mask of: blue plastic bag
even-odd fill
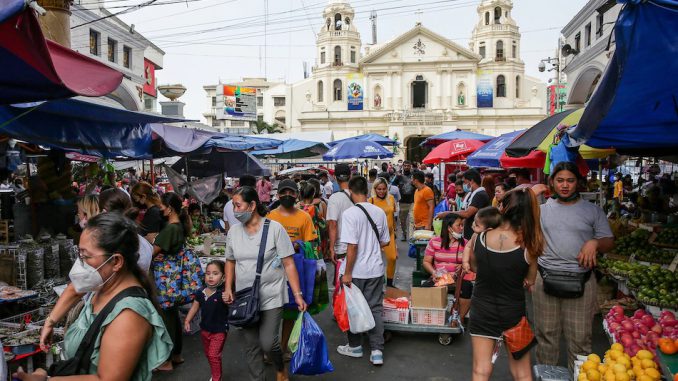
[[[410,244],[408,252],[408,257],[415,259],[418,257],[417,249],[415,245],[411,244]]]
[[[304,258],[303,250],[302,252],[293,254],[294,261],[299,277],[300,286],[304,299],[307,304],[311,304],[313,296],[316,267],[316,261]],[[287,292],[288,290],[288,298],[289,302],[284,306],[287,308],[297,308],[294,295],[288,282]]]
[[[312,318],[308,312],[304,312],[302,326],[297,349],[293,354],[290,364],[290,370],[291,374],[311,375],[317,375],[335,371],[329,359],[326,341],[322,331]]]
[[[448,202],[446,198],[443,199],[443,200],[438,203],[439,204],[435,206],[433,215],[435,216],[440,213],[443,212],[449,211],[449,207]]]

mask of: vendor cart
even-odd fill
[[[415,324],[406,324],[392,323],[384,323],[384,332],[385,340],[389,341],[392,336],[391,332],[410,332],[423,333],[438,334],[438,342],[442,345],[446,346],[451,344],[453,340],[453,335],[457,335],[463,332],[461,328],[457,327],[431,325]]]

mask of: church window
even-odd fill
[[[516,98],[520,98],[520,86],[521,88],[520,76],[516,76],[515,92],[515,96]]]
[[[490,14],[491,13],[487,12],[485,14],[485,25],[489,25],[490,23]]]
[[[320,57],[320,64],[325,64],[326,62],[326,55],[325,48],[321,48]]]
[[[516,41],[513,41],[512,48],[512,58],[518,58],[517,50],[517,46]]]
[[[591,45],[591,35],[592,27],[591,23],[588,23],[585,27],[585,44],[587,47]]]
[[[351,49],[350,53],[350,57],[351,63],[356,63],[356,51],[355,49]]]
[[[500,24],[501,14],[502,16],[502,11],[500,7],[496,7],[494,10],[494,23],[496,24]]]
[[[503,42],[502,40],[498,40],[496,44],[496,59],[498,60],[502,60],[504,57],[504,49]]]
[[[323,81],[318,81],[317,86],[317,98],[318,102],[323,102],[324,100],[324,86]]]
[[[427,103],[428,89],[428,83],[424,79],[422,75],[417,75],[415,81],[413,81],[411,85],[412,99],[412,109],[422,108],[426,108]]]
[[[575,49],[578,53],[580,51],[581,45],[581,34],[579,31],[575,36]]]
[[[486,56],[486,49],[485,42],[480,42],[479,45],[479,55],[483,58],[487,57]]]
[[[333,85],[334,102],[335,101],[341,101],[342,99],[342,81],[339,79],[335,79]]]
[[[341,30],[343,25],[342,18],[341,14],[337,13],[336,15],[335,13],[335,30]]]
[[[506,97],[506,88],[505,77],[502,75],[498,75],[496,81],[497,86],[496,93],[496,97]]]
[[[334,65],[336,66],[340,66],[342,61],[342,56],[341,47],[339,46],[335,46],[334,51]]]

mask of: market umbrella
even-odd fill
[[[0,69],[0,105],[4,104],[23,103],[72,97],[78,95],[96,97],[108,94],[115,90],[122,82],[123,74],[115,69],[52,41],[45,39],[33,9],[28,6],[29,1],[21,0],[1,0],[0,5]]]
[[[511,157],[504,153],[499,160],[502,168],[544,168],[546,157],[546,153],[538,150],[534,150],[527,155],[522,157]],[[581,175],[584,176],[589,172],[589,168],[584,158],[578,157],[576,163]]]
[[[520,130],[500,135],[500,136],[493,139],[476,151],[467,157],[467,165],[471,167],[485,167],[500,168],[500,159],[504,153],[504,151],[508,145],[512,143],[516,138],[527,130]]]
[[[290,139],[285,141],[276,148],[272,149],[260,150],[252,151],[251,154],[263,157],[272,157],[282,159],[295,159],[311,157],[321,155],[328,151],[329,148],[323,143],[294,139]]]
[[[327,144],[331,147],[337,144],[347,141],[370,141],[379,144],[383,146],[396,146],[401,144],[395,140],[381,135],[375,134],[366,134],[330,142]]]
[[[444,162],[458,161],[463,160],[470,154],[474,152],[485,144],[484,142],[478,140],[468,139],[463,139],[459,140],[454,140],[443,143],[434,148],[421,162],[429,164]]]
[[[563,111],[541,121],[526,131],[512,142],[505,150],[508,157],[522,157],[527,155],[536,150],[546,153],[553,142],[555,136],[560,129],[564,129],[576,125],[579,121],[585,109],[582,108]],[[615,153],[615,149],[596,149],[582,144],[579,151],[585,159],[602,158],[609,156]]]
[[[432,136],[423,141],[420,145],[423,146],[434,146],[450,140],[472,139],[482,141],[489,141],[495,137],[487,135],[466,131],[460,130],[451,131]]]
[[[389,151],[379,144],[369,141],[354,141],[344,141],[334,146],[323,155],[323,160],[330,161],[345,159],[376,159],[389,158],[393,157],[393,153]]]
[[[192,155],[184,157],[170,167],[180,173],[184,170],[184,174],[190,177],[208,177],[220,174],[224,174],[229,177],[237,177],[247,174],[255,176],[263,176],[270,175],[271,171],[262,163],[249,153],[240,151],[229,151],[223,152],[216,149],[207,154],[202,154]]]

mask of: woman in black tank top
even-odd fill
[[[505,195],[502,210],[502,223],[498,228],[481,234],[476,238],[471,263],[472,271],[476,271],[476,278],[471,305],[469,330],[472,336],[473,356],[473,381],[489,380],[493,366],[493,352],[503,332],[517,325],[526,314],[525,287],[534,284],[537,268],[537,256],[543,252],[543,238],[539,221],[539,205],[533,192],[527,188],[509,192]],[[514,380],[532,380],[529,352],[517,360],[509,353],[509,366]]]

